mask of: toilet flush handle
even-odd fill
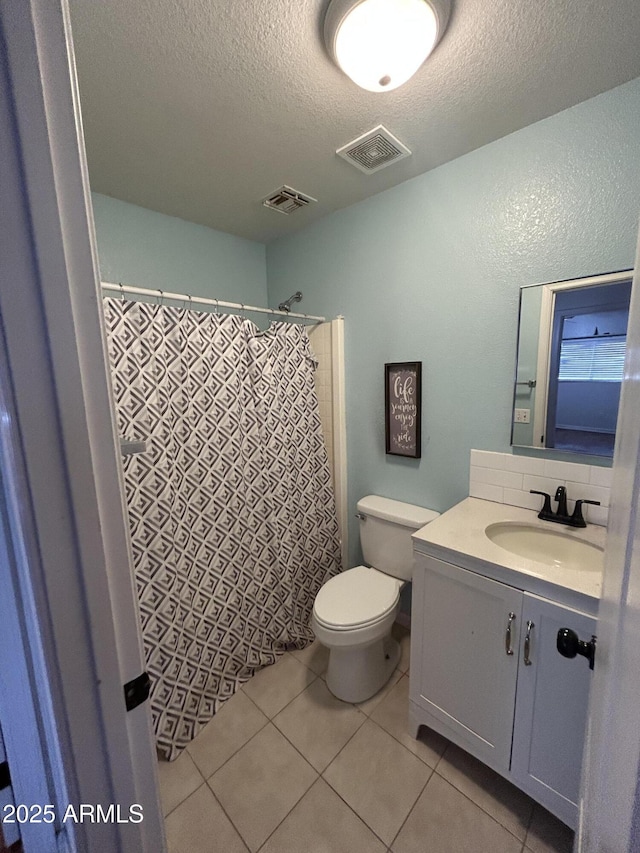
[[[367,517],[367,516],[362,513],[358,512],[355,515],[355,517],[359,519],[361,521],[366,521]]]

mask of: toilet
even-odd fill
[[[400,604],[400,591],[413,574],[413,552],[411,534],[440,515],[435,511],[370,494],[357,503],[363,557],[366,564],[342,572],[325,583],[316,596],[312,616],[312,627],[318,640],[330,650],[326,682],[329,689],[337,698],[350,703],[362,702],[377,693],[390,677],[399,662],[400,646],[390,635]]]

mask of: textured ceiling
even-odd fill
[[[442,42],[413,79],[394,92],[375,94],[360,90],[333,65],[323,47],[322,26],[326,0],[70,0],[91,185],[95,191],[217,229],[264,242],[293,231],[330,212],[358,201],[640,75],[640,1],[626,0],[453,0],[452,16]],[[413,151],[412,156],[370,176],[363,174],[335,155],[335,150],[381,122]],[[320,202],[289,217],[262,207],[261,199],[286,183]]]

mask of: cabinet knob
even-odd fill
[[[592,639],[588,642],[580,640],[577,634],[571,629],[567,628],[563,628],[558,631],[557,638],[557,650],[563,656],[571,659],[576,657],[576,655],[581,655],[587,658],[589,662],[589,667],[592,671],[594,667],[596,644],[596,636],[592,635]]]

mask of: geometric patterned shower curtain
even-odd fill
[[[172,761],[229,697],[258,669],[273,662],[286,648],[305,647],[313,638],[309,625],[314,596],[325,581],[340,570],[338,528],[329,466],[323,440],[314,381],[315,362],[304,327],[278,321],[261,334],[255,324],[239,316],[210,313],[106,297],[104,307],[119,434],[129,440],[147,440],[147,453],[123,457],[126,495],[147,665],[152,681],[151,705],[158,750]]]

